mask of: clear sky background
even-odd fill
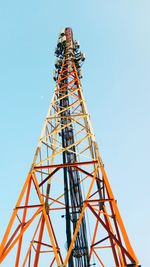
[[[0,111],[0,121],[1,127],[0,140],[0,238],[1,238],[17,199],[31,164],[43,123],[55,85],[52,78],[55,59],[54,52],[59,31],[63,28],[69,26],[73,28],[75,38],[80,41],[82,51],[86,53],[86,61],[83,68],[84,77],[82,82],[87,103],[96,137],[114,194],[118,200],[118,204],[132,244],[143,267],[149,267],[150,232],[150,111],[150,0],[78,0],[74,1],[64,0],[50,1],[28,0],[24,1],[14,0],[0,1]],[[2,266],[7,267],[4,262]]]

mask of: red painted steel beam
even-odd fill
[[[81,162],[70,163],[62,164],[46,165],[42,166],[34,166],[35,171],[36,169],[40,169],[55,168],[59,168],[70,167],[74,167],[80,165],[84,165],[95,164],[99,162],[96,160],[93,161]]]
[[[53,172],[44,179],[39,185],[40,188],[48,179],[49,179],[60,169],[58,168],[56,168]]]
[[[40,204],[36,204],[38,205],[30,205],[22,206],[18,206],[14,209],[20,209],[31,208],[42,207],[44,205]]]

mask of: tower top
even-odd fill
[[[74,40],[73,36],[73,32],[71,28],[69,27],[65,28],[59,33],[58,39],[57,46],[55,50],[55,55],[57,58],[55,65],[54,76],[54,80],[57,81],[59,73],[63,63],[68,62],[74,62],[76,66],[78,73],[79,78],[81,79],[82,77],[81,68],[83,63],[85,59],[85,54],[80,51],[80,46],[79,41]]]

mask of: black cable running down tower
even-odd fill
[[[68,89],[67,86],[69,83],[69,78],[68,72],[70,69],[70,64],[75,63],[74,65],[75,69],[77,64],[76,56],[74,50],[74,44],[72,31],[70,28],[66,28],[64,32],[61,34],[60,38],[64,38],[64,42],[59,42],[56,49],[56,53],[59,58],[56,65],[59,73],[59,64],[64,63],[60,73],[61,81],[59,91],[59,95],[58,99],[62,98],[59,102],[60,110],[63,110],[60,114],[61,118],[61,123],[62,127],[65,125],[69,125],[68,127],[64,127],[61,132],[62,140],[62,147],[66,148],[70,146],[75,143],[74,136],[74,132],[70,117],[71,117],[71,114],[69,106],[69,98],[67,92]],[[74,232],[82,209],[83,203],[82,193],[81,189],[79,172],[76,168],[66,167],[64,170],[64,192],[66,208],[66,225],[67,247],[68,250],[72,239],[72,237]],[[74,244],[73,251],[70,257],[69,262],[69,267],[89,267],[89,257],[87,235],[85,217],[83,217],[82,221],[76,240]],[[69,150],[65,150],[63,153],[63,163],[73,163],[77,161],[76,154],[76,147],[72,146]],[[80,75],[80,70],[78,67],[78,72]]]

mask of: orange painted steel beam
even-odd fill
[[[21,233],[24,227],[25,222],[27,213],[27,207],[29,200],[31,185],[31,178],[30,180],[27,188],[27,192],[25,202],[25,207],[23,212],[22,221],[22,225],[20,231]],[[18,248],[17,252],[16,259],[15,267],[18,267],[19,265],[21,251],[22,245],[22,240],[23,236],[21,236],[21,238],[19,240],[18,244]]]
[[[39,262],[40,251],[41,247],[41,243],[43,235],[44,230],[45,222],[44,216],[42,216],[40,228],[38,239],[36,252],[35,255],[34,263],[34,267],[37,267]]]
[[[114,199],[113,203],[112,201],[112,206],[115,211],[116,216],[122,232],[122,234],[124,238],[127,248],[129,252],[130,254],[131,252],[132,257],[137,264],[138,262],[138,260],[135,254],[131,245],[125,228],[119,211],[117,205],[116,201],[115,201],[113,193],[111,188],[105,171],[104,166],[101,166],[101,169],[103,176],[107,191],[109,197]]]
[[[100,258],[100,257],[96,251],[94,249],[94,253],[98,259],[98,260],[102,267],[106,267],[105,266]]]
[[[95,226],[92,240],[90,250],[89,259],[91,259],[92,253],[94,249],[93,248],[96,237],[97,232],[98,230],[99,222],[97,218]],[[98,218],[100,215],[100,211],[98,214]]]
[[[100,217],[99,218],[97,214],[91,206],[91,204],[90,206],[87,202],[87,206],[92,212],[95,216],[105,229],[108,233],[113,239],[122,249],[127,256],[132,262],[132,263],[136,263],[134,259],[127,250],[123,247],[115,236],[110,230],[108,226],[104,223]]]
[[[25,256],[24,261],[22,265],[22,267],[25,267],[26,264],[29,257],[29,262],[28,263],[29,267],[31,266],[30,262],[31,258],[31,251],[35,236],[36,236],[38,229],[40,225],[42,219],[42,215],[41,215],[38,223],[34,233],[33,236],[32,241],[31,239],[30,245]]]

